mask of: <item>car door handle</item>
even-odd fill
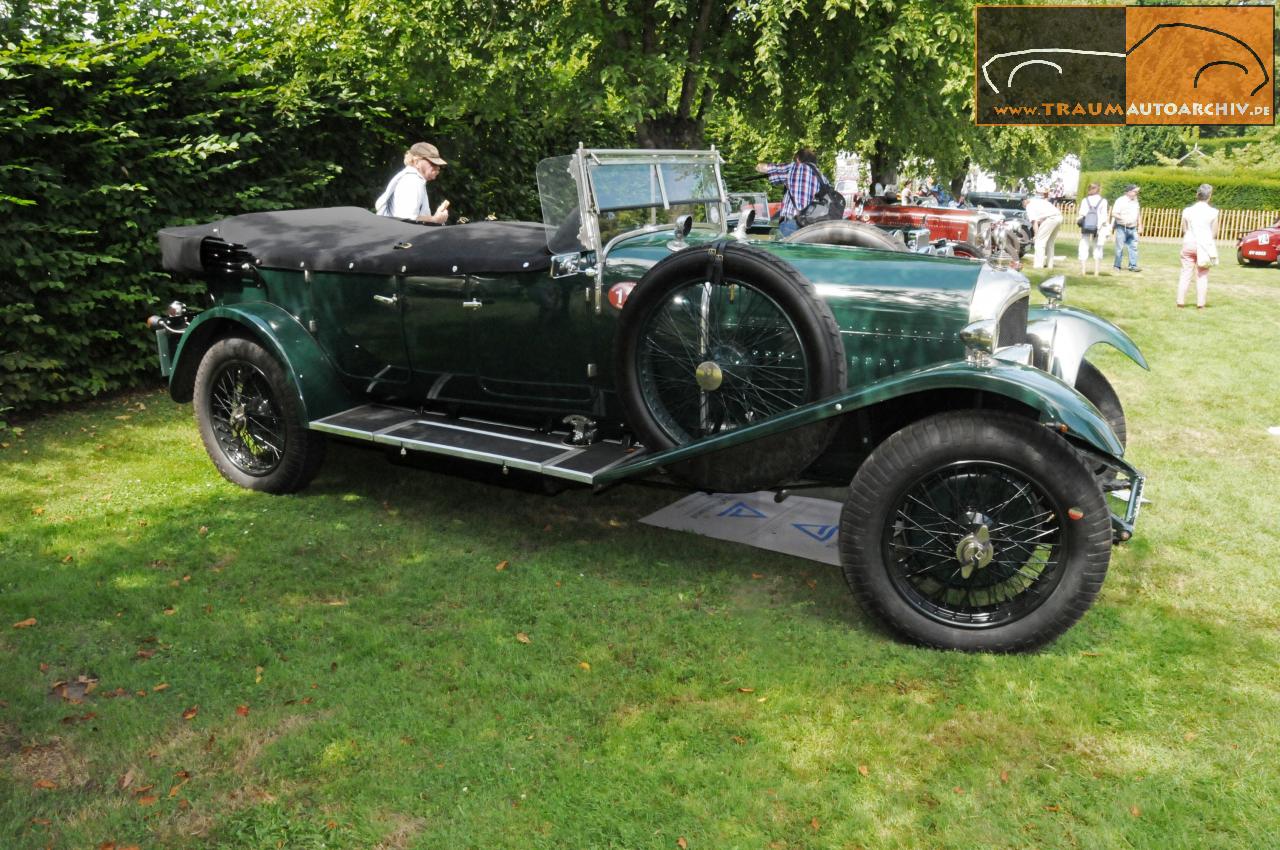
[[[462,302],[463,309],[478,309],[483,305],[480,300],[473,299]]]
[[[387,296],[381,295],[374,295],[373,298],[376,302],[387,305],[392,306],[396,305],[398,302],[398,295]]]

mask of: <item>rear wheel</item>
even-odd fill
[[[1066,442],[1037,423],[1007,414],[963,412],[938,415],[905,427],[876,448],[854,477],[841,519],[840,546],[845,577],[861,603],[896,632],[913,641],[939,648],[1001,652],[1033,650],[1062,634],[1088,609],[1104,581],[1111,548],[1111,524],[1101,490]]]
[[[646,447],[661,450],[739,429],[835,393],[844,387],[846,370],[843,348],[834,317],[808,281],[779,259],[747,245],[725,245],[721,280],[710,280],[708,249],[695,247],[666,258],[647,273],[628,298],[618,327],[618,393],[630,424]],[[837,422],[830,419],[696,458],[675,467],[675,471],[700,488],[733,492],[760,489],[799,475],[826,448]]]
[[[274,493],[294,492],[306,486],[317,473],[326,449],[322,436],[302,425],[297,397],[277,360],[255,341],[241,337],[228,337],[213,344],[202,358],[195,377],[194,406],[200,434],[214,466],[228,480],[248,489]]]

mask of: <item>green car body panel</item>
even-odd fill
[[[1119,461],[1123,453],[1123,446],[1109,425],[1095,407],[1071,387],[1040,370],[1019,364],[994,361],[984,367],[962,361],[945,363],[907,372],[812,403],[756,424],[640,459],[605,474],[603,481],[622,480],[663,465],[689,459],[703,453],[725,449],[835,416],[847,415],[874,404],[934,390],[961,388],[1008,397],[1037,411],[1041,422],[1085,442],[1095,449]]]
[[[171,395],[177,400],[189,400],[195,369],[209,344],[234,332],[254,338],[278,359],[297,394],[302,423],[305,423],[349,407],[356,403],[355,397],[346,391],[333,365],[312,337],[293,315],[275,304],[256,300],[215,306],[200,313],[191,323],[180,339],[173,355],[174,368],[171,377]]]

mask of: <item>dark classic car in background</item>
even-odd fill
[[[1025,210],[1024,201],[1028,196],[1024,193],[1006,192],[970,192],[965,195],[965,201],[969,206],[1002,216],[1018,238],[1022,253],[1025,254],[1034,241],[1034,232]]]
[[[1280,219],[1270,226],[1256,229],[1242,234],[1237,240],[1237,261],[1242,265],[1264,265],[1275,263],[1280,255]]]
[[[1132,535],[1144,478],[1124,460],[1124,409],[1107,379],[1083,357],[1093,343],[1109,343],[1146,367],[1134,343],[1112,323],[1061,303],[1062,278],[1041,285],[1051,302],[1033,308],[1026,277],[998,265],[809,241],[752,241],[749,213],[728,233],[729,204],[716,151],[580,150],[538,166],[544,223],[480,222],[448,227],[420,226],[351,208],[255,213],[161,232],[165,268],[207,280],[209,302],[197,313],[177,303],[152,321],[173,399],[193,402],[200,434],[219,473],[240,486],[280,494],[305,487],[322,464],[326,437],[361,441],[393,453],[443,454],[602,488],[627,479],[671,474],[698,488],[733,492],[824,485],[848,488],[839,534],[843,573],[860,602],[900,635],[929,646],[990,651],[1032,650],[1062,633],[1085,612],[1103,584],[1112,545]]]

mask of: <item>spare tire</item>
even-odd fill
[[[845,219],[818,222],[802,227],[783,239],[784,242],[809,243],[872,248],[902,252],[907,252],[906,245],[895,239],[888,233],[871,224]]]
[[[736,430],[843,390],[847,367],[839,329],[828,305],[818,297],[812,284],[789,265],[761,249],[735,242],[723,246],[722,272],[716,281],[711,273],[715,251],[706,246],[687,248],[660,261],[640,280],[625,303],[617,330],[616,369],[619,397],[628,422],[642,443],[652,450],[662,450]],[[672,470],[700,489],[741,493],[774,486],[799,476],[826,448],[839,421],[833,417],[673,465]]]

